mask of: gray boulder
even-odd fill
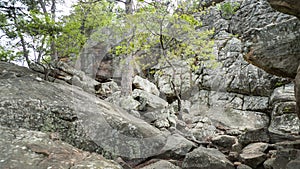
[[[179,169],[181,168],[177,166],[168,161],[164,160],[160,160],[154,163],[141,168],[142,169]]]
[[[175,159],[177,158],[179,159],[183,157],[194,148],[197,146],[196,144],[191,141],[187,140],[186,138],[179,134],[173,134],[168,137],[168,138],[164,148],[163,147],[162,152],[166,152],[167,153],[163,153],[159,156]]]
[[[106,159],[100,155],[95,153],[91,153],[80,150],[62,141],[57,138],[50,136],[56,133],[48,134],[36,131],[31,131],[23,129],[13,129],[5,127],[0,126],[1,139],[0,140],[0,168],[3,169],[9,168],[22,169],[47,169],[51,168],[62,169],[86,169],[90,168],[105,169],[109,168],[112,169],[123,169],[118,163]]]
[[[217,146],[219,150],[225,150],[229,152],[230,151],[234,151],[238,152],[241,151],[242,146],[243,145],[239,144],[237,137],[226,135],[219,135],[221,136],[217,136],[213,138],[211,139],[213,140],[211,140],[213,144]]]
[[[300,169],[300,155],[297,159],[293,160],[292,160],[287,164],[286,168],[289,169]]]
[[[251,143],[260,142],[267,142],[267,144],[270,140],[270,138],[268,128],[264,127],[266,128],[253,129],[249,129],[242,132],[238,137],[239,142],[243,145],[247,145]]]
[[[137,100],[141,103],[142,107],[139,109],[146,110],[157,110],[165,108],[168,106],[168,102],[167,102],[158,96],[155,95],[147,92],[143,90],[138,89],[134,89],[132,94],[133,98]]]
[[[131,115],[119,108],[111,104],[83,91],[79,87],[52,83],[41,80],[37,80],[37,74],[28,69],[11,64],[1,62],[0,71],[0,86],[1,90],[0,97],[0,115],[0,124],[4,126],[13,127],[20,127],[32,130],[37,130],[47,132],[58,132],[63,141],[85,150],[106,154],[108,156],[124,156],[130,159],[145,158],[157,154],[164,147],[167,137],[161,132],[144,121]]]
[[[277,151],[276,156],[273,163],[272,164],[273,169],[279,169],[283,168],[290,169],[299,169],[299,165],[300,150],[298,149],[292,149],[289,148],[285,149],[279,149],[281,150]]]
[[[268,0],[268,1],[273,8],[281,12],[296,16],[299,18],[300,18],[300,2],[297,0]]]
[[[299,131],[300,121],[297,117],[296,111],[295,109],[296,105],[294,93],[294,85],[292,84],[288,84],[290,85],[283,86],[275,89],[270,98],[270,103],[272,107],[271,118],[270,124],[268,129],[271,140],[270,141],[272,142],[276,142],[283,141],[287,139],[296,139]]]
[[[137,88],[145,91],[152,94],[159,96],[160,93],[159,90],[158,90],[156,85],[152,83],[148,80],[136,75],[133,80],[133,85]]]
[[[227,161],[226,156],[216,149],[200,147],[187,154],[183,162],[182,167],[184,169],[229,169],[233,169],[235,168],[232,163],[228,160]]]
[[[272,74],[279,76],[286,77],[295,78],[300,60],[299,54],[300,52],[300,21],[295,18],[276,24],[272,24],[265,27],[261,29],[251,29],[248,33],[243,35],[244,37],[246,53],[248,53],[243,57],[250,63],[259,67]]]
[[[238,165],[237,168],[238,169],[252,169],[252,168],[244,164],[240,164],[242,165]]]
[[[264,162],[267,158],[266,154],[264,153],[267,149],[268,148],[268,144],[266,143],[254,143],[250,144],[243,149],[240,155],[241,160],[247,165],[253,168],[257,168],[257,166],[258,166]]]

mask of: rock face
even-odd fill
[[[109,168],[114,169],[123,169],[120,165],[114,161],[108,160],[98,154],[94,153],[85,152],[76,148],[53,137],[51,139],[51,135],[40,132],[35,131],[31,131],[23,129],[13,129],[0,126],[0,132],[1,136],[0,143],[0,168],[33,169],[61,168],[78,169],[85,169],[90,168],[105,169]]]
[[[268,0],[268,1],[273,8],[281,12],[296,16],[299,18],[300,18],[300,2],[297,0]]]
[[[130,158],[142,158],[156,154],[165,145],[166,137],[158,129],[118,108],[85,92],[74,86],[63,85],[37,80],[37,74],[25,68],[10,64],[1,62],[0,71],[0,86],[1,90],[0,111],[1,116],[0,121],[0,125],[11,127],[20,127],[32,130],[37,130],[47,132],[57,132],[63,140],[77,147],[87,150],[97,152],[109,152],[113,155],[124,156]]]
[[[300,122],[295,113],[295,108],[296,106],[294,92],[294,86],[295,85],[291,84],[284,87],[282,87],[276,88],[270,98],[270,103],[273,108],[272,112],[271,113],[271,122],[268,129],[269,131],[270,141],[272,142],[276,142],[283,141],[288,137],[291,139],[296,139],[300,137],[296,135],[300,131],[299,125],[300,127]]]
[[[283,20],[278,22],[270,23],[261,27],[252,28],[242,36],[244,44],[244,58],[250,63],[259,67],[272,74],[284,77],[295,78],[295,88],[297,104],[296,112],[300,118],[299,104],[300,106],[299,89],[299,76],[300,75],[296,76],[298,72],[297,70],[300,63],[300,20],[299,22],[300,14],[300,2],[296,0],[268,0],[269,4],[275,9],[281,12],[296,16],[299,18],[291,18],[287,20]]]
[[[244,57],[250,63],[255,65],[272,74],[280,76],[294,78],[296,75],[298,66],[300,62],[300,48],[299,50],[300,42],[300,21],[296,18],[290,17],[283,14],[276,13],[270,8],[268,3],[263,1],[254,1],[246,0],[241,5],[241,10],[238,10],[236,16],[234,16],[232,20],[236,25],[231,28],[232,32],[242,35],[243,49],[245,54]],[[277,9],[279,8],[284,9],[288,14],[287,9],[288,9],[295,15],[299,14],[299,2],[291,0],[269,0],[270,4]],[[244,16],[241,20],[238,16]],[[256,16],[250,15],[255,12]]]
[[[126,169],[143,167],[148,168],[261,168],[295,168],[299,163],[299,127],[300,121],[296,118],[295,109],[296,101],[291,80],[272,75],[260,69],[244,60],[244,54],[248,52],[246,58],[270,72],[281,76],[292,77],[296,75],[299,48],[295,47],[299,42],[299,21],[294,17],[274,11],[265,0],[209,0],[205,0],[207,7],[213,2],[222,4],[226,3],[239,4],[239,8],[231,14],[226,15],[215,6],[210,7],[208,14],[196,17],[203,20],[204,29],[209,28],[215,28],[214,38],[215,42],[213,52],[218,63],[216,67],[210,67],[211,61],[207,60],[201,61],[201,68],[192,73],[188,64],[183,61],[171,60],[172,64],[176,66],[174,81],[175,88],[170,84],[170,80],[174,73],[171,67],[155,65],[150,70],[159,70],[147,80],[138,76],[134,78],[133,85],[134,90],[132,96],[121,97],[117,79],[121,73],[114,69],[121,61],[104,59],[105,52],[110,47],[95,44],[83,53],[89,60],[79,60],[81,67],[91,78],[64,65],[61,74],[66,78],[61,78],[53,83],[43,80],[43,76],[28,69],[5,63],[0,62],[0,125],[8,127],[9,132],[15,132],[19,127],[26,128],[20,131],[26,133],[29,129],[51,134],[54,139],[58,138],[78,148],[102,154],[106,157],[122,157],[118,161]],[[297,98],[300,94],[300,74],[295,85]],[[95,88],[98,96],[106,101],[102,100],[89,93]],[[85,160],[77,160],[82,166],[90,164]],[[100,84],[92,79],[101,75]],[[181,101],[177,100],[176,94],[180,93]],[[48,154],[36,148],[36,151]],[[98,55],[100,60],[96,59]]]
[[[295,78],[297,71],[298,66],[300,62],[300,21],[295,18],[279,23],[275,24],[271,24],[259,29],[253,29],[243,35],[244,37],[246,53],[248,53],[244,57],[247,61],[263,69],[268,72],[279,76],[286,77]]]

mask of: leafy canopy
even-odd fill
[[[111,52],[116,56],[124,59],[129,55],[134,55],[135,63],[139,63],[145,68],[155,64],[157,58],[161,63],[168,62],[173,59],[183,59],[190,63],[192,70],[197,70],[199,66],[198,62],[204,59],[214,59],[212,53],[213,40],[211,40],[210,35],[213,34],[213,30],[202,29],[202,23],[191,13],[191,9],[195,12],[194,8],[187,8],[192,5],[190,1],[177,1],[177,4],[171,3],[174,1],[155,1],[151,3],[146,3],[141,0],[136,5],[136,9],[134,13],[120,16],[115,18],[108,24],[92,35],[91,40],[107,44],[113,42],[114,42]],[[147,61],[152,60],[152,62],[141,62],[146,59]],[[203,11],[198,11],[196,12],[200,13]]]

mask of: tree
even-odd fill
[[[87,1],[80,1],[74,5],[71,11],[71,14],[62,18],[63,25],[62,30],[57,37],[56,41],[56,45],[59,57],[67,57],[78,56],[82,50],[85,44],[90,37],[93,32],[94,31],[103,27],[111,22],[115,14],[111,11],[115,4],[102,0],[104,1],[85,0]]]
[[[139,60],[149,57],[152,55],[157,55],[154,60],[159,59],[161,63],[168,64],[173,67],[174,74],[176,73],[176,69],[171,62],[172,59],[183,59],[190,63],[192,70],[196,70],[199,66],[196,62],[201,61],[201,59],[208,59],[212,57],[211,52],[213,42],[209,37],[213,31],[211,30],[201,30],[201,22],[196,19],[193,15],[196,9],[189,7],[194,4],[189,3],[191,2],[179,1],[175,4],[171,4],[172,1],[147,2],[141,1],[135,5],[136,8],[132,13],[128,13],[122,17],[119,17],[117,22],[112,22],[113,24],[108,26],[108,28],[112,33],[105,35],[101,33],[97,35],[95,39],[109,40],[113,37],[107,37],[113,35],[119,38],[122,37],[119,43],[111,50],[115,55],[120,57],[124,60],[123,65],[121,91],[123,95],[130,95],[132,82],[133,68]],[[143,68],[144,67],[150,66],[145,63],[142,63]],[[170,83],[174,83],[174,75],[173,79]],[[177,99],[180,99],[179,94]]]
[[[59,1],[53,0],[41,0],[37,1],[23,0],[13,0],[9,1],[1,1],[0,6],[1,26],[0,28],[3,34],[2,37],[4,39],[8,39],[2,47],[4,50],[11,50],[20,51],[17,49],[21,48],[21,50],[18,54],[22,53],[23,57],[26,61],[30,67],[31,60],[29,57],[30,50],[33,51],[35,57],[34,61],[39,62],[43,56],[51,55],[53,59],[56,57],[55,46],[54,42],[55,36],[60,29],[58,24],[59,23],[55,22],[56,4]],[[49,5],[51,8],[51,13],[46,10]]]

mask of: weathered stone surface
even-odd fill
[[[242,56],[241,51],[242,45],[240,40],[232,37],[229,33],[226,33],[225,37],[216,37],[217,42],[215,45],[216,55],[216,59],[221,64],[217,67],[212,68],[203,66],[204,67],[197,72],[199,76],[196,81],[200,88],[212,91],[227,92],[232,92],[241,94],[263,96],[268,96],[272,93],[275,83],[282,80],[277,77],[272,76],[250,64],[245,61]],[[207,63],[204,64],[210,64],[209,62]],[[219,49],[220,51],[216,50]]]
[[[165,160],[161,160],[159,161],[154,163],[146,166],[147,167],[143,167],[140,169],[179,169],[181,168]]]
[[[291,102],[282,102],[284,103],[279,103],[275,105],[271,115],[271,122],[268,129],[271,140],[271,142],[274,142],[283,141],[289,138],[290,139],[294,139],[298,137],[300,137],[298,134],[299,131],[300,121],[297,116],[295,112],[296,111],[289,112],[289,111],[294,109],[295,105],[295,103],[289,104]]]
[[[259,67],[272,74],[279,76],[286,77],[295,78],[297,71],[298,66],[300,62],[300,21],[296,18],[277,24],[269,25],[262,29],[254,29],[250,30],[248,34],[244,34],[245,48],[247,53],[244,57],[247,61]]]
[[[200,147],[187,154],[183,162],[182,167],[184,169],[229,169],[233,169],[235,168],[232,163],[228,160],[227,161],[226,156],[216,149]]]
[[[186,99],[190,96],[189,93],[194,81],[195,81],[195,75],[191,74],[190,67],[186,61],[176,60],[172,60],[171,62],[176,69],[174,71],[173,67],[167,64],[163,65],[158,64],[160,65],[155,66],[155,68],[161,70],[161,68],[163,72],[159,72],[155,73],[155,80],[158,87],[161,93],[168,101],[168,99],[172,99],[177,96],[176,95],[172,86],[171,82],[173,82],[177,91],[181,90],[182,98],[182,99]]]
[[[51,139],[50,135],[48,134],[36,131],[31,131],[23,129],[14,129],[0,126],[0,135],[1,133],[0,142],[0,168],[3,169],[9,168],[22,169],[46,169],[50,168],[71,169],[86,169],[90,168],[105,169],[109,168],[114,169],[123,169],[120,165],[113,161],[106,159],[100,155],[95,153],[91,153],[80,150],[70,145],[59,140]]]
[[[45,81],[36,80],[33,72],[12,64],[1,64],[0,69],[1,74],[0,87],[1,92],[0,95],[0,124],[4,126],[15,127],[22,127],[27,129],[54,132],[58,132],[63,140],[75,146],[86,150],[100,152],[109,152],[114,155],[125,156],[129,158],[141,158],[154,155],[164,146],[166,139],[161,132],[144,121],[134,117],[122,110],[81,90],[77,87],[52,83]]]
[[[213,140],[211,140],[213,144],[217,146],[219,150],[235,151],[237,152],[241,151],[242,146],[239,143],[237,137],[225,135],[219,135],[221,136],[217,136],[213,138],[211,139]]]
[[[291,167],[295,164],[297,164],[298,159],[300,156],[300,150],[294,149],[281,149],[277,151],[276,156],[272,165],[273,168],[276,169],[286,168],[287,169],[289,164],[289,167]],[[298,165],[295,169],[297,168],[298,169],[299,167]],[[291,169],[293,168],[288,168]]]
[[[255,168],[259,165],[263,163],[266,159],[267,157],[265,153],[264,153],[267,149],[268,148],[268,144],[266,143],[253,143],[251,144],[250,144],[243,149],[241,154],[240,155],[240,156],[242,160],[245,164],[251,166],[249,167]]]
[[[144,113],[143,114],[142,116],[145,121],[149,123],[153,123],[157,128],[168,128],[172,126],[176,126],[177,117],[173,108],[173,107],[168,106],[170,107],[164,108],[159,109],[161,110],[152,111]]]
[[[292,15],[297,16],[299,19],[300,17],[300,1],[296,0],[267,0],[273,8],[281,12]]]
[[[96,91],[95,93],[99,96],[103,98],[106,98],[110,96],[114,93],[120,91],[120,88],[116,82],[112,81],[108,82],[105,82],[95,86]]]
[[[297,135],[299,131],[300,121],[297,117],[296,111],[295,108],[296,106],[294,92],[294,85],[292,84],[288,84],[290,85],[285,85],[281,87],[276,88],[272,94],[270,98],[270,105],[272,106],[271,119],[270,124],[268,129],[271,140],[271,142],[277,142],[285,140],[288,138],[293,139],[297,138]]]
[[[160,151],[162,152],[160,156],[166,158],[179,158],[177,159],[184,157],[191,149],[196,147],[196,144],[191,141],[188,140],[181,135],[177,134],[173,134],[168,137],[168,138],[164,148]],[[162,153],[165,152],[167,153]]]
[[[293,160],[292,160],[287,164],[286,169],[300,169],[300,155],[297,159]]]
[[[81,88],[85,91],[91,93],[95,93],[95,86],[101,84],[95,80],[94,77],[86,75],[85,73],[71,66],[66,63],[61,61],[57,61],[57,62],[49,64],[48,66],[43,66],[40,64],[33,63],[30,67],[33,70],[44,74],[44,79],[47,79],[51,81],[57,81],[58,83],[65,82],[77,86]],[[59,81],[59,80],[63,80],[64,81]]]
[[[107,101],[115,105],[119,106],[124,109],[129,111],[132,110],[139,110],[139,108],[141,104],[140,102],[136,100],[131,96],[122,96],[120,91],[113,93],[112,95],[105,99]]]
[[[269,117],[264,113],[253,111],[249,111],[246,109],[251,109],[247,106],[248,102],[244,107],[244,96],[242,95],[223,92],[218,92],[201,90],[199,93],[197,93],[191,98],[192,102],[192,106],[190,110],[190,114],[194,116],[202,116],[206,117],[211,120],[216,124],[218,123],[223,125],[230,129],[237,129],[244,130],[245,128],[250,129],[256,129],[260,128],[267,127],[269,121]],[[266,103],[259,104],[261,103],[252,103],[252,104],[261,105],[253,108],[255,110],[259,109],[262,110],[267,110]],[[258,98],[257,101],[261,101],[261,98]],[[194,120],[198,118],[190,117]],[[185,117],[189,118],[188,116]]]
[[[295,78],[296,72],[299,62],[299,54],[300,52],[299,47],[300,31],[299,33],[300,22],[295,18],[288,20],[282,18],[288,18],[282,14],[277,13],[272,11],[267,3],[261,1],[254,6],[255,2],[254,3],[248,0],[244,4],[249,7],[245,8],[248,12],[244,14],[249,18],[244,18],[249,20],[250,16],[252,19],[259,19],[259,22],[244,22],[246,23],[239,22],[242,24],[246,24],[251,23],[260,25],[249,25],[248,29],[242,30],[243,33],[249,30],[248,34],[243,34],[245,44],[245,47],[248,48],[246,52],[245,58],[251,63],[261,68],[270,73],[275,74],[281,76]],[[287,3],[283,1],[273,0],[268,0],[272,5],[277,8],[280,3],[288,6],[291,1]],[[254,12],[257,14],[255,16],[251,15],[251,16],[246,14],[251,13]],[[298,3],[292,5],[296,8]],[[240,15],[239,10],[237,15]]]
[[[296,101],[296,112],[298,116],[299,120],[300,118],[300,68],[298,68],[296,78],[295,76],[294,86],[295,84],[294,88]]]
[[[234,34],[243,35],[243,34],[251,29],[256,28],[262,28],[273,23],[279,23],[294,17],[278,12],[271,8],[268,2],[264,0],[243,0],[241,3],[239,10],[237,10],[235,14],[230,21],[229,33],[230,31]]]
[[[140,109],[149,111],[154,110],[165,108],[168,106],[168,102],[167,102],[161,98],[155,95],[139,89],[135,89],[132,94],[133,98],[134,98],[140,102],[143,107],[140,108]]]
[[[269,142],[270,140],[269,132],[267,128],[261,128],[257,129],[249,129],[245,131],[241,134],[238,136],[239,142],[243,145],[247,145],[251,143],[260,142]]]
[[[237,168],[238,169],[252,169],[252,168],[244,164],[240,164],[242,165],[238,165]]]
[[[288,149],[299,149],[300,151],[300,139],[293,141],[287,141],[279,142],[275,144],[276,146]]]
[[[294,88],[294,86],[291,82],[291,84],[280,86],[282,87],[278,87],[275,89],[270,97],[270,102],[269,100],[270,105],[271,105],[278,102],[282,102],[295,101]]]
[[[245,56],[246,60],[270,73],[286,77],[295,77],[297,68],[299,63],[299,33],[300,21],[290,16],[276,12],[272,9],[266,1],[254,0],[246,0],[242,2],[240,10],[238,10],[231,20],[232,23],[230,28],[234,34],[240,34],[243,38],[243,49],[246,54]]]
[[[133,80],[133,85],[137,88],[145,91],[152,94],[159,96],[160,93],[155,84],[151,83],[149,80],[142,78],[141,77],[136,75]]]
[[[272,168],[275,158],[270,158],[266,160],[263,164],[264,168],[267,169],[273,169],[273,166]]]
[[[210,118],[210,119],[223,125],[229,127],[227,128],[243,130],[248,129],[253,129],[262,128],[268,125],[269,119],[267,115],[263,113],[257,112],[246,111],[242,111],[231,109],[225,109],[224,111],[224,107],[212,107],[209,111],[205,113],[206,116]]]

